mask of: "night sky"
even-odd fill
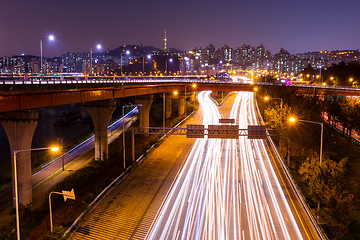
[[[44,56],[59,56],[69,51],[78,52],[89,52],[91,47],[95,48],[96,43],[101,43],[105,49],[113,49],[126,44],[144,44],[162,48],[165,28],[168,34],[168,47],[186,51],[213,43],[218,48],[225,44],[235,48],[244,44],[256,46],[262,43],[273,53],[277,53],[282,46],[291,53],[326,50],[358,49],[360,45],[360,25],[359,20],[360,0],[220,0],[183,0],[179,1],[169,0],[73,0],[0,0],[0,56],[11,56],[23,53],[35,55],[40,55],[40,38],[45,37],[51,33],[56,34],[56,42],[44,42]]]

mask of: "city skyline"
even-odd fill
[[[1,40],[0,56],[10,56],[24,54],[40,56],[39,40],[53,33],[56,37],[54,42],[44,42],[44,56],[49,57],[59,56],[67,52],[88,52],[100,42],[103,46],[104,50],[116,48],[120,45],[141,44],[163,48],[164,31],[167,31],[167,44],[169,48],[174,48],[184,51],[189,51],[196,47],[204,47],[211,43],[218,47],[225,45],[236,47],[246,44],[255,45],[264,44],[272,53],[279,52],[281,47],[292,53],[329,50],[354,49],[359,49],[360,34],[356,30],[356,11],[360,6],[359,2],[351,0],[341,4],[324,1],[311,2],[307,0],[299,2],[289,2],[280,0],[269,2],[259,0],[251,2],[227,1],[220,4],[214,1],[198,2],[183,1],[179,5],[160,0],[150,2],[144,1],[120,3],[116,1],[110,0],[105,3],[99,3],[95,1],[87,1],[86,5],[79,1],[72,1],[52,2],[40,0],[35,2],[10,2],[2,3],[4,21],[0,26],[0,31],[4,34]]]

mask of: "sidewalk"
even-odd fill
[[[158,208],[161,204],[167,192],[187,156],[190,151],[196,139],[189,139],[185,136],[175,135],[169,135],[160,146],[153,150],[147,158],[138,166],[123,180],[107,194],[104,198],[88,216],[80,222],[80,226],[73,235],[71,239],[130,239],[136,229],[136,238],[143,240],[155,216]],[[201,123],[203,113],[200,111],[184,124],[196,124]],[[150,205],[152,213],[148,213]],[[146,219],[142,219],[146,212]],[[154,205],[159,206],[154,209]]]

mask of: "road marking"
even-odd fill
[[[271,156],[272,161],[273,159],[273,164],[274,164],[276,169],[278,172],[280,178],[284,185],[286,191],[292,204],[300,222],[303,227],[303,228],[308,239],[312,239],[309,235],[307,231],[307,229],[303,222],[301,217],[296,207],[288,190],[287,185],[286,185],[284,180],[276,163],[275,164],[275,160],[274,155],[273,156],[271,149],[269,152]]]

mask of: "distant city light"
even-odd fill
[[[21,56],[25,56],[25,53],[21,53]]]
[[[102,45],[101,44],[97,44],[96,47],[98,50],[102,49]]]
[[[129,55],[130,53],[129,49],[128,51],[127,49],[126,54]]]
[[[149,59],[151,59],[151,55],[150,54],[146,57]]]
[[[49,35],[48,39],[51,41],[55,40],[55,39],[54,35]]]

